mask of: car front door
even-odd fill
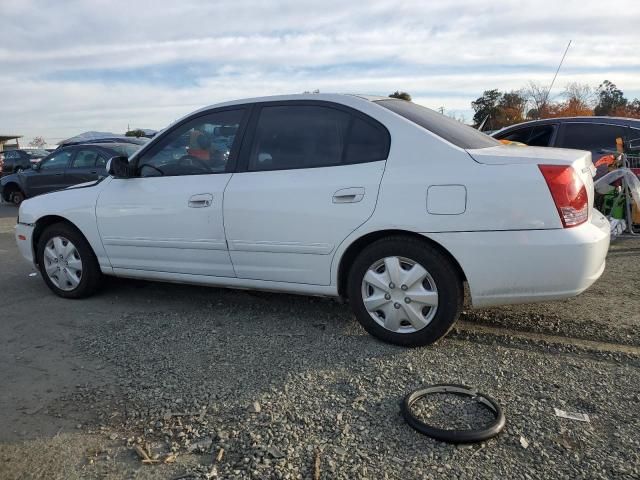
[[[376,121],[358,112],[328,102],[280,102],[273,104],[261,104],[254,109],[250,131],[242,150],[240,171],[233,175],[225,192],[224,212],[226,232],[230,253],[236,273],[240,278],[324,285],[330,284],[330,271],[333,254],[341,242],[373,214],[391,139],[387,129]]]
[[[122,274],[133,271],[145,271],[225,277],[235,277],[225,238],[223,219],[223,192],[231,177],[247,109],[236,107],[228,110],[217,110],[188,119],[168,131],[131,162],[136,174],[134,178],[111,178],[101,192],[97,203],[96,214],[102,240],[112,266]]]
[[[566,122],[562,126],[558,140],[555,145],[556,147],[578,149],[591,151],[592,155],[592,160],[595,162],[604,155],[616,150],[616,138],[621,138],[626,139],[630,133],[628,127],[621,125],[591,122]]]
[[[65,182],[65,171],[73,155],[75,148],[69,148],[53,153],[41,161],[37,167],[37,170],[28,175],[24,176],[26,185],[25,194],[29,197],[64,188],[68,185]]]

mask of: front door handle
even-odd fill
[[[360,202],[363,198],[365,194],[365,188],[361,187],[353,187],[341,189],[335,192],[332,198],[333,203],[355,203]]]
[[[191,196],[188,202],[188,206],[191,208],[201,208],[208,207],[212,205],[213,198],[213,194],[198,194]]]

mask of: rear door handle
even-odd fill
[[[333,203],[355,203],[360,202],[364,198],[365,192],[365,187],[353,187],[341,189],[335,192],[332,198]]]
[[[208,207],[212,205],[213,198],[213,194],[198,194],[191,196],[188,202],[188,206],[191,208],[201,208]]]

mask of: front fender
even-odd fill
[[[34,225],[36,229],[33,241],[37,238],[38,228],[59,221],[65,221],[76,227],[85,237],[91,246],[101,268],[104,273],[112,272],[112,268],[101,240],[97,224],[96,213],[96,204],[100,191],[111,179],[107,179],[93,186],[82,188],[56,191],[28,199],[21,204],[18,217],[21,224]]]

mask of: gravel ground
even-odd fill
[[[613,246],[605,276],[584,295],[564,302],[465,312],[461,327],[432,348],[407,349],[383,344],[368,336],[354,321],[347,306],[325,299],[115,280],[110,281],[101,295],[78,303],[50,297],[39,279],[27,276],[31,269],[17,261],[10,230],[0,232],[0,254],[4,260],[0,278],[4,291],[12,295],[4,310],[12,314],[0,321],[0,385],[9,386],[0,393],[0,423],[7,426],[0,447],[0,479],[46,478],[51,479],[173,479],[180,478],[263,479],[574,478],[640,478],[640,356],[639,275],[640,240],[622,241]],[[399,403],[410,390],[432,383],[458,383],[472,386],[498,400],[508,420],[503,433],[484,443],[465,446],[450,445],[425,437],[408,427],[400,415]],[[431,420],[446,422],[445,412],[486,413],[474,406],[445,403],[418,405]],[[589,414],[589,423],[556,417],[553,408]],[[553,335],[567,342],[547,342],[527,332]],[[571,338],[589,339],[597,343],[576,345]],[[488,333],[479,326],[499,327],[501,334]]]
[[[347,317],[342,308],[327,300],[280,296],[277,300],[255,297],[249,305],[223,301],[206,306],[200,314],[158,312],[125,316],[92,327],[78,347],[86,355],[102,359],[115,369],[115,383],[99,388],[81,387],[60,403],[92,408],[99,414],[98,422],[87,430],[110,439],[129,461],[135,460],[134,445],[145,447],[162,461],[174,453],[183,463],[151,466],[134,464],[126,475],[170,478],[191,473],[191,478],[314,478],[316,457],[320,463],[320,479],[379,478],[435,478],[443,474],[459,478],[632,478],[640,475],[640,442],[637,413],[640,402],[640,370],[634,357],[625,362],[592,352],[592,357],[535,346],[526,349],[449,339],[430,349],[406,349],[385,345],[370,338]],[[481,445],[458,447],[435,441],[410,430],[399,414],[399,401],[409,391],[421,385],[440,382],[463,383],[493,395],[504,407],[508,422],[503,434]],[[121,464],[98,459],[83,475],[123,474]],[[553,407],[590,414],[590,424],[555,417]],[[311,300],[318,317],[311,320],[303,317]],[[221,462],[214,460],[223,449]]]

